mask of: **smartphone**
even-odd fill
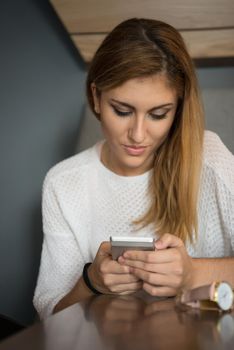
[[[111,245],[112,259],[117,260],[119,256],[121,256],[125,251],[130,250],[139,250],[150,251],[154,251],[155,249],[154,242],[155,244],[155,239],[150,237],[141,237],[115,236],[111,236],[110,239]]]

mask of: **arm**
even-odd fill
[[[76,284],[69,293],[60,300],[54,308],[53,311],[53,313],[55,313],[64,309],[84,299],[93,295],[93,294],[87,287],[82,277],[80,277]]]
[[[52,313],[63,309],[93,294],[91,293],[84,283],[82,276],[83,265],[87,262],[85,256],[87,252],[82,252],[76,237],[69,224],[69,220],[66,216],[63,207],[65,205],[60,197],[55,185],[47,175],[43,188],[43,201],[42,205],[43,217],[43,225],[44,237],[40,269],[38,280],[33,302],[41,318],[46,318]],[[88,271],[89,277],[91,282],[96,289],[103,293],[114,293],[118,294],[125,293],[132,293],[142,287],[142,284],[137,277],[129,273],[129,267],[125,266],[121,266],[118,262],[112,260],[110,252],[110,242],[103,242],[100,246],[94,261]]]
[[[51,179],[50,174],[48,174],[43,185],[42,209],[43,223],[43,230],[44,234],[40,268],[38,279],[33,301],[35,307],[41,319],[48,317],[52,313],[55,306],[73,287],[75,282],[82,274],[82,268],[85,262],[73,233],[63,210],[62,203],[56,190],[56,184]]]
[[[193,259],[193,273],[192,288],[202,285],[208,284],[214,281],[225,281],[229,282],[234,289],[234,257],[228,257],[226,258],[209,258]]]
[[[93,263],[89,266],[88,271],[89,280],[94,288],[104,294],[116,294],[121,295],[130,294],[142,288],[142,282],[135,276],[130,273],[130,268],[127,266],[122,266],[116,261],[112,260],[111,253],[111,247],[109,242],[103,242],[100,246]],[[92,295],[93,294],[86,285],[82,277],[80,277],[78,281],[68,294],[63,297],[58,303],[55,307],[53,311],[54,313],[59,311]]]

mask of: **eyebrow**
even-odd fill
[[[125,107],[131,108],[131,109],[135,110],[135,107],[129,104],[118,100],[112,99],[109,100],[116,103],[117,103]],[[168,103],[167,103],[160,105],[154,107],[149,110],[150,111],[162,108],[168,106],[172,106],[175,104],[171,102],[170,102]]]

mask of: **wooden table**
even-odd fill
[[[215,311],[182,310],[177,307],[174,299],[157,300],[145,294],[138,294],[133,296],[116,297],[103,295],[94,297],[72,306],[50,317],[43,322],[39,322],[20,333],[0,343],[0,350],[26,349],[41,350],[71,350],[75,349],[88,350],[140,350],[163,349],[168,350],[173,349],[186,350],[205,349],[209,350],[226,349],[234,349],[234,313],[221,314]]]

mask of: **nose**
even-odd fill
[[[132,119],[131,124],[128,131],[128,135],[132,142],[136,143],[137,144],[141,144],[145,140],[146,130],[146,122],[144,117],[137,116]]]

